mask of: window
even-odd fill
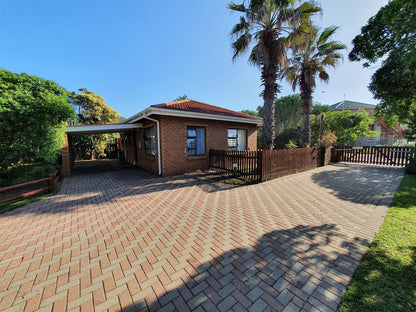
[[[247,131],[246,130],[238,129],[228,129],[228,149],[232,151],[242,151],[246,150],[246,140],[247,134],[246,136]]]
[[[205,155],[205,128],[201,127],[188,127],[187,130],[187,155],[190,156],[198,156]]]
[[[144,128],[144,144],[145,154],[154,156],[156,154],[155,139],[155,127]]]

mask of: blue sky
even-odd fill
[[[151,105],[171,101],[184,94],[193,99],[235,110],[250,109],[255,110],[258,105],[262,105],[259,69],[247,64],[247,55],[232,63],[229,32],[240,16],[226,8],[229,1],[217,0],[144,1],[140,0],[111,1],[107,0],[43,0],[39,1],[23,0],[1,0],[0,5],[2,16],[0,23],[0,67],[18,73],[23,72],[54,80],[71,92],[84,87],[104,97],[107,103],[123,116],[128,117]],[[375,68],[363,69],[359,63],[351,63],[345,55],[343,63],[335,70],[330,70],[330,83],[318,84],[313,99],[323,104],[332,104],[344,99],[376,104],[367,88]],[[388,0],[354,0],[346,1],[320,0],[323,12],[316,22],[323,27],[334,25],[341,26],[334,38],[347,45],[348,51],[352,49],[351,41],[367,21]],[[289,84],[283,83],[281,95],[288,95],[293,93]]]

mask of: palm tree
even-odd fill
[[[180,101],[189,99],[187,95],[185,94],[182,96],[177,97],[174,101]]]
[[[290,65],[283,75],[292,83],[293,91],[298,84],[301,92],[302,109],[301,146],[310,146],[311,135],[310,118],[312,107],[312,95],[316,85],[315,80],[317,76],[325,82],[329,80],[329,76],[325,68],[329,66],[335,67],[342,56],[339,50],[347,49],[345,45],[336,41],[329,41],[331,36],[335,33],[338,27],[333,26],[325,29],[318,35],[318,31],[316,27],[312,28],[309,34],[300,34],[297,39],[291,41],[292,56],[290,59]]]
[[[240,22],[233,27],[231,34],[233,41],[232,45],[233,53],[233,60],[248,50],[253,42],[254,44],[249,57],[249,61],[252,65],[259,66],[261,70],[261,78],[264,89],[262,93],[263,101],[263,130],[262,145],[264,149],[273,149],[275,132],[274,129],[274,100],[278,92],[280,87],[276,80],[280,72],[287,64],[287,58],[286,54],[287,44],[287,36],[295,31],[299,31],[298,25],[302,25],[304,29],[310,14],[320,11],[321,9],[310,3],[306,2],[297,8],[293,8],[295,0],[250,0],[247,5],[243,4],[236,4],[232,2],[228,5],[230,9],[244,14],[240,18]]]

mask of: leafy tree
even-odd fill
[[[321,115],[326,112],[330,111],[330,107],[327,105],[323,105],[317,102],[313,104],[312,110],[312,114],[315,115]]]
[[[78,90],[82,92],[78,94],[72,92],[70,95],[70,100],[75,109],[78,113],[78,123],[83,124],[99,124],[116,123],[120,121],[120,117],[117,111],[106,105],[104,98],[93,92],[84,88]],[[75,136],[73,139],[75,153],[75,157],[81,159],[90,159],[99,158],[105,156],[104,150],[107,144],[108,138],[108,134],[95,134],[97,135],[85,136]]]
[[[301,142],[299,143],[303,146],[310,146],[311,142],[311,130],[310,117],[312,110],[312,95],[315,89],[317,76],[324,81],[328,81],[329,76],[325,68],[329,66],[336,67],[337,61],[343,57],[339,51],[346,48],[345,44],[335,41],[330,41],[330,39],[337,29],[337,27],[328,27],[319,33],[317,28],[312,27],[310,33],[302,33],[291,41],[290,46],[292,53],[290,60],[290,65],[283,75],[292,83],[293,91],[298,85],[301,93],[302,109]]]
[[[249,62],[253,65],[260,67],[261,71],[261,78],[264,89],[262,93],[264,103],[263,106],[263,129],[262,144],[264,149],[273,149],[275,133],[274,127],[275,123],[274,100],[279,90],[279,85],[277,82],[278,74],[287,64],[286,49],[289,36],[301,31],[305,32],[309,31],[308,24],[309,16],[313,13],[318,12],[320,9],[311,3],[306,2],[294,9],[294,0],[252,0],[247,3],[236,4],[232,1],[229,5],[229,9],[239,12],[243,14],[240,18],[240,22],[234,26],[231,32],[231,37],[236,40],[232,43],[233,55],[234,60],[239,56],[250,49],[252,42],[254,44],[249,57]]]
[[[296,128],[300,125],[301,119],[301,108],[302,102],[299,94],[293,94],[295,95],[284,96],[275,100],[275,107],[276,129],[276,134],[286,129],[292,129]]]
[[[246,110],[241,110],[241,112],[252,116],[261,117],[261,115],[258,115],[260,114],[256,111],[245,109]]]
[[[353,43],[354,47],[349,55],[350,61],[365,61],[363,66],[368,67],[373,63],[382,60],[382,66],[373,74],[369,88],[375,98],[382,100],[376,109],[378,115],[391,125],[398,120],[402,123],[407,124],[409,128],[407,135],[411,138],[416,136],[416,16],[416,1],[400,0],[391,0],[388,4],[380,9],[376,15],[369,19],[368,24],[361,28],[361,33],[354,38]]]
[[[297,146],[299,146],[300,136],[300,128],[298,127],[296,128],[289,128],[282,131],[276,134],[275,141],[275,147],[278,149],[282,149],[287,148],[288,144],[291,142]]]
[[[67,99],[67,91],[55,82],[26,74],[17,74],[0,68],[0,131],[1,135],[0,146],[0,167],[3,174],[21,165],[40,161],[44,163],[56,163],[63,143],[67,120],[74,116],[74,111]]]
[[[185,94],[182,96],[177,97],[174,101],[180,101],[189,99],[187,95]]]
[[[379,132],[369,130],[369,125],[373,123],[373,121],[369,116],[366,111],[362,110],[358,110],[357,112],[352,112],[349,110],[342,111],[331,111],[324,113],[324,119],[327,129],[335,134],[337,138],[337,143],[341,145],[347,145],[351,142],[355,141],[358,137],[362,136],[375,137]]]

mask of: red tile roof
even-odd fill
[[[226,116],[233,117],[250,119],[255,120],[262,120],[262,118],[230,110],[223,108],[192,100],[184,100],[154,105],[150,106],[155,108],[182,111],[198,113],[216,115]]]

